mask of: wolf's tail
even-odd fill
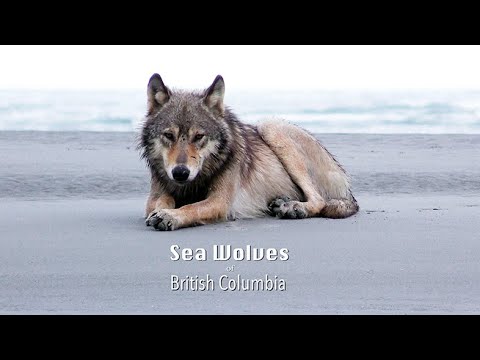
[[[353,215],[359,211],[359,206],[356,200],[352,195],[350,199],[332,199],[328,200],[325,206],[320,213],[320,217],[333,218],[346,218]]]

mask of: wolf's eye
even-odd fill
[[[166,132],[163,134],[168,140],[172,140],[174,139],[174,135],[170,132]]]
[[[198,141],[202,139],[205,135],[203,134],[197,134],[196,136],[195,134],[194,141]]]

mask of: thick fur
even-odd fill
[[[334,218],[345,218],[356,213],[360,209],[351,192],[348,177],[343,169],[329,152],[310,134],[299,127],[280,120],[274,120],[261,123],[258,127],[241,123],[230,109],[223,104],[224,82],[219,75],[209,88],[201,92],[173,91],[166,87],[158,74],[154,74],[148,83],[148,110],[139,141],[139,146],[151,172],[151,189],[146,208],[146,223],[159,230],[173,230],[184,227],[238,218],[257,217],[268,214],[283,218],[303,218],[316,216]],[[173,169],[180,165],[189,169],[189,179],[182,183],[174,180]]]

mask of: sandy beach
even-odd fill
[[[354,193],[361,207],[359,214],[344,220],[319,219],[283,220],[272,218],[244,220],[167,232],[158,232],[146,227],[143,218],[144,205],[148,190],[148,173],[135,148],[135,133],[56,132],[27,132],[0,132],[0,314],[384,314],[479,314],[480,307],[480,135],[408,135],[318,134],[318,138],[337,158],[351,176]],[[204,261],[172,261],[170,247],[175,244],[181,247],[212,249],[214,245],[229,244],[235,247],[289,248],[288,261],[214,261],[211,257]],[[224,291],[218,287],[213,291],[171,291],[171,276],[203,276],[208,274],[216,280],[222,275],[251,279],[278,276],[286,281],[286,291]],[[227,271],[234,264],[234,271]]]

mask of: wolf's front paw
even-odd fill
[[[146,220],[146,226],[152,226],[154,229],[164,231],[170,231],[174,230],[178,228],[179,222],[174,215],[168,212],[168,210],[153,210],[150,214]]]
[[[293,201],[287,197],[282,197],[276,199],[269,204],[269,209],[273,215],[280,218],[291,219],[299,219],[306,218],[307,214],[302,203],[297,201]]]

